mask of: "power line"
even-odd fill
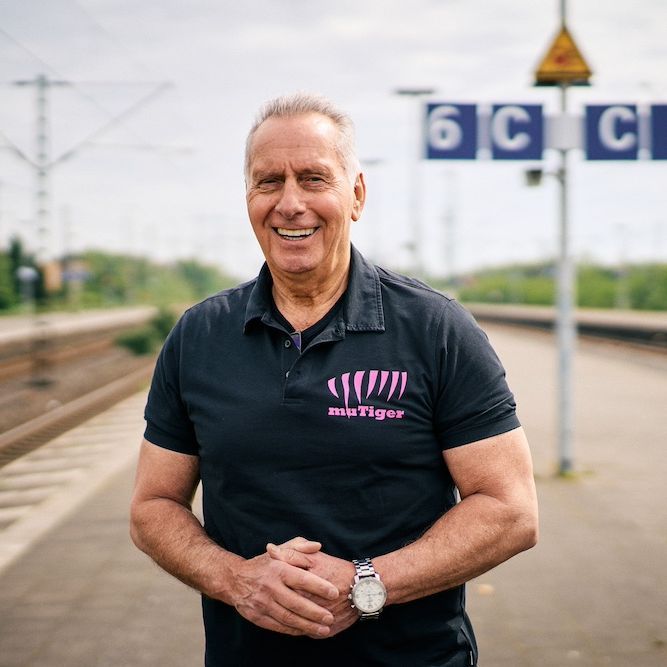
[[[21,87],[34,86],[36,90],[36,157],[32,161],[14,146],[16,153],[34,167],[36,176],[35,205],[35,216],[38,240],[37,257],[40,262],[48,261],[49,243],[49,184],[52,167],[74,156],[80,149],[122,122],[130,115],[149,102],[170,85],[163,83],[120,114],[114,117],[100,128],[54,160],[50,157],[50,117],[48,93],[51,87],[70,86],[70,81],[51,79],[42,73],[32,80],[17,80],[13,84]]]
[[[119,39],[102,25],[88,10],[84,8],[78,0],[70,0],[71,4],[76,7],[79,11],[88,21],[92,26],[105,36],[118,47],[123,50],[128,57],[132,65],[145,72],[148,72],[148,68],[144,65],[135,59],[134,55],[130,51]]]
[[[99,111],[103,113],[112,123],[115,119],[116,115],[100,104],[94,97],[83,91],[80,87],[82,85],[114,85],[143,86],[167,86],[166,82],[159,83],[155,82],[79,82],[67,81],[67,85],[73,90],[82,98],[87,101]],[[0,27],[0,33],[25,52],[40,63],[54,75],[63,80],[67,79],[58,70],[39,56],[24,44],[14,37],[4,29]],[[131,130],[132,134],[139,139],[143,141],[143,137],[139,136],[135,131]],[[16,85],[16,82],[2,82],[0,85]],[[13,142],[6,140],[13,146]],[[23,154],[23,158],[30,162]],[[16,146],[16,150],[20,150]]]

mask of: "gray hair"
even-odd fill
[[[257,130],[263,122],[272,117],[284,118],[315,113],[329,118],[334,124],[338,131],[338,140],[335,149],[343,167],[350,178],[354,180],[360,170],[360,163],[356,154],[354,125],[349,115],[338,108],[327,97],[309,93],[299,92],[293,94],[281,96],[265,102],[260,109],[246,139],[244,169],[246,180],[249,176],[251,147],[253,138]]]

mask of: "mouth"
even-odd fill
[[[275,228],[276,233],[282,238],[290,241],[294,241],[312,236],[316,232],[318,228],[314,227],[315,228],[297,229]]]

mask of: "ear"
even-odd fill
[[[354,188],[354,200],[352,212],[352,220],[355,221],[360,218],[364,207],[366,196],[366,187],[363,173],[360,172],[355,179]]]

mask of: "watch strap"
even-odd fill
[[[367,577],[376,577],[378,576],[373,566],[372,562],[370,558],[364,558],[362,559],[353,559],[352,562],[354,565],[357,572],[357,576],[360,578]]]
[[[379,574],[375,570],[370,558],[364,558],[362,559],[353,559],[352,562],[354,565],[356,570],[355,583],[365,578],[374,578],[381,582]],[[379,619],[382,609],[375,612],[359,612],[360,620],[362,621]]]

